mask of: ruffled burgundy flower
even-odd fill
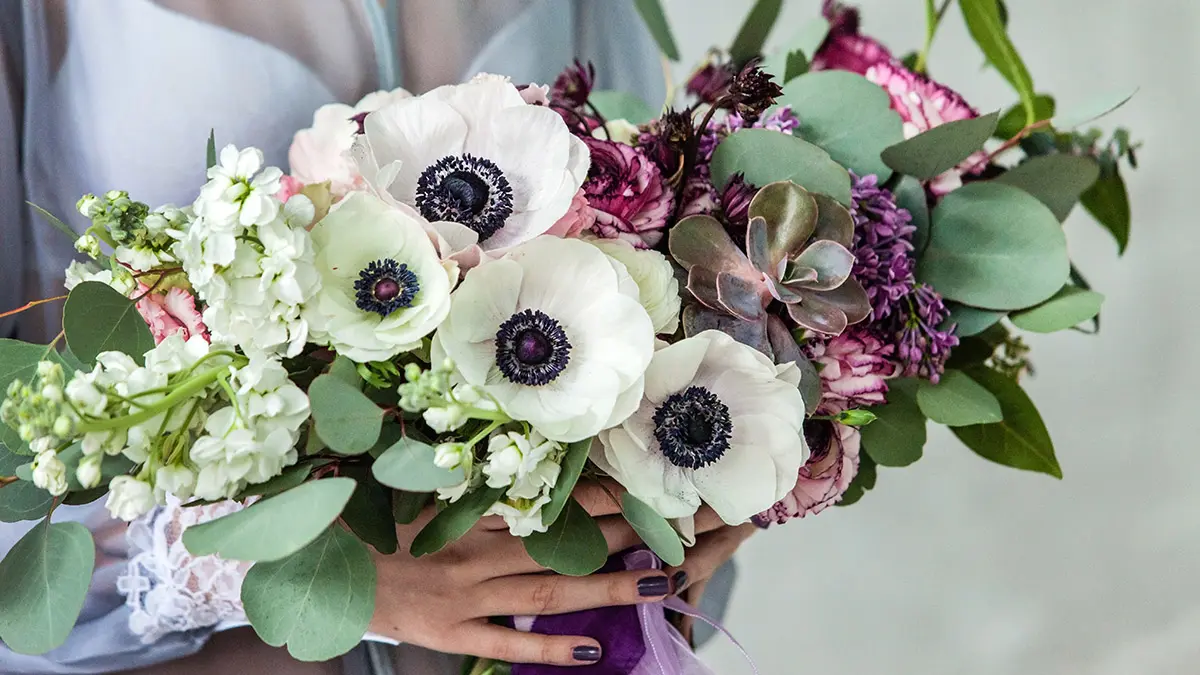
[[[826,0],[823,7],[823,13],[830,23],[830,30],[825,40],[813,58],[810,67],[812,71],[827,70],[840,70],[853,72],[862,75],[874,64],[891,61],[893,57],[889,50],[876,40],[860,34],[859,29],[860,22],[857,9],[831,0]]]
[[[900,365],[891,357],[895,351],[894,345],[888,344],[866,330],[855,328],[847,331],[826,341],[813,342],[808,348],[808,356],[819,369],[822,393],[821,407],[835,414],[850,409],[880,405],[886,402],[887,380],[897,376],[900,372]]]
[[[587,180],[583,186],[589,203],[597,214],[592,230],[604,238],[621,238],[640,248],[654,247],[663,238],[663,230],[674,206],[674,193],[666,183],[657,164],[647,158],[640,149],[621,143],[586,137],[586,142],[591,152],[591,165]]]
[[[852,274],[865,288],[872,307],[872,313],[868,320],[874,322],[889,316],[896,302],[912,290],[914,283],[914,270],[912,235],[915,231],[910,212],[897,206],[894,194],[878,186],[877,176],[871,175],[860,178],[852,173],[852,200],[851,213],[855,223],[853,250],[856,260]]]
[[[742,174],[738,173],[731,177],[721,195],[720,200],[726,220],[733,227],[744,230],[748,224],[748,210],[750,203],[757,191],[754,186],[746,182]]]
[[[944,330],[939,328],[950,315],[942,298],[935,290],[924,284],[919,284],[897,304],[897,311],[884,323],[887,327],[886,333],[894,338],[897,359],[902,365],[901,375],[907,377],[923,377],[937,384],[952,349],[960,343],[954,331],[954,325]]]
[[[728,64],[720,64],[710,60],[689,79],[686,86],[687,92],[696,96],[700,101],[712,105],[722,96],[726,93],[736,73]]]
[[[719,197],[708,176],[704,175],[693,175],[688,181],[683,190],[681,199],[682,205],[678,216],[682,218],[694,215],[711,215],[720,209]]]
[[[876,63],[865,72],[865,78],[884,88],[890,96],[891,106],[902,118],[905,138],[910,138],[945,123],[978,117],[978,111],[971,107],[957,92],[922,75],[908,70],[897,61]],[[930,182],[930,189],[936,195],[943,195],[956,189],[962,185],[962,175],[981,171],[987,165],[987,153],[979,150],[954,168]]]
[[[815,515],[839,501],[857,473],[861,446],[861,437],[858,429],[827,420],[810,420],[805,423],[805,437],[811,453],[808,461],[800,470],[796,485],[790,493],[768,510],[754,517],[754,522],[764,528],[772,523],[783,524],[793,518]]]
[[[584,64],[576,59],[573,65],[566,68],[555,80],[551,88],[550,99],[555,105],[575,109],[585,105],[591,93],[595,83],[595,68],[591,62]]]
[[[688,145],[695,133],[691,112],[671,110],[649,124],[637,139],[637,147],[659,167],[661,173],[673,186],[680,178],[684,155]]]

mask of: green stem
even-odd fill
[[[951,0],[945,0],[940,8],[935,7],[934,0],[925,0],[926,30],[925,42],[915,61],[914,68],[915,72],[924,74],[926,69],[928,56],[941,21],[950,4]]]
[[[468,448],[472,448],[479,442],[488,436],[493,431],[504,423],[498,420],[493,422],[469,440],[465,445]]]
[[[217,367],[204,372],[181,385],[155,404],[137,413],[121,417],[109,419],[93,420],[80,424],[79,429],[80,434],[94,431],[104,431],[126,429],[148,421],[161,412],[169,410],[178,404],[182,403],[214,382],[226,371],[226,367]]]
[[[85,234],[92,234],[112,248],[116,248],[117,245],[110,235],[105,229],[95,225],[91,225],[85,232]]]

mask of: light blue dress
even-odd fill
[[[284,167],[293,132],[308,126],[317,107],[337,99],[351,103],[370,91],[404,85],[415,91],[482,72],[504,73],[517,82],[548,82],[576,57],[596,63],[600,87],[630,90],[655,103],[664,97],[657,52],[628,0],[255,0],[254,4],[211,0],[3,0],[0,9],[0,310],[61,293],[62,272],[73,255],[72,244],[23,205],[30,200],[82,229],[74,204],[81,194],[119,188],[150,204],[191,202],[204,178],[204,143],[212,128],[219,142],[261,147],[269,163]],[[82,521],[96,533],[98,558],[92,589],[76,629],[65,645],[45,656],[22,656],[0,647],[0,673],[93,673],[126,670],[177,659],[200,650],[212,631],[173,632],[148,645],[128,630],[129,611],[115,584],[129,557],[123,524],[111,521],[99,502],[90,506],[57,509],[55,519]],[[42,340],[56,332],[57,306],[0,320],[0,336]],[[380,650],[364,648],[344,660],[347,674],[388,673],[391,661]],[[0,555],[6,552],[32,524],[0,524]]]

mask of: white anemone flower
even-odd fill
[[[457,251],[477,245],[485,252],[507,249],[547,232],[568,210],[590,167],[588,147],[571,133],[559,114],[547,107],[527,104],[513,83],[497,76],[480,76],[467,83],[440,87],[423,95],[394,102],[367,116],[354,152],[360,172],[377,194],[413,208],[431,223],[433,229]]]
[[[422,339],[434,331],[450,311],[451,272],[444,267],[419,219],[366,193],[353,193],[333,208],[310,232],[316,253],[314,263],[321,278],[321,288],[315,298],[305,306],[303,314],[310,326],[310,338],[357,362],[382,361],[419,347]]]
[[[741,524],[775,504],[794,487],[799,470],[809,456],[803,433],[805,406],[798,388],[800,373],[795,364],[777,365],[758,351],[719,331],[709,330],[657,351],[647,371],[644,397],[638,410],[619,427],[602,432],[590,458],[636,497],[667,518],[687,518],[705,502],[729,525]]]
[[[638,301],[639,289],[624,267],[584,241],[542,236],[512,250],[506,257],[472,268],[452,298],[450,313],[434,337],[434,363],[450,357],[462,380],[489,393],[510,417],[529,422],[548,439],[567,443],[585,439],[620,422],[634,411],[642,394],[643,376],[654,350],[654,329],[650,317]]]

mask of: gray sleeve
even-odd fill
[[[21,130],[23,99],[23,76],[21,2],[0,2],[0,271],[0,280],[0,312],[18,307],[24,290],[25,269],[22,263],[25,244],[25,228],[24,187],[21,169]],[[0,318],[0,338],[15,336],[16,318]]]

